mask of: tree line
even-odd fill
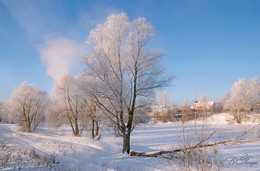
[[[231,113],[233,115],[234,119],[237,123],[241,123],[241,121],[245,118],[247,113],[254,112],[260,112],[260,77],[256,77],[247,81],[243,78],[241,78],[236,82],[234,82],[233,87],[232,85],[231,91],[226,91],[218,100],[218,106],[219,111],[227,111]]]

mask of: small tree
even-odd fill
[[[92,78],[87,75],[83,74],[78,76],[78,79],[80,83],[79,87],[80,95],[81,93],[80,99],[81,103],[80,106],[82,110],[85,114],[87,118],[87,125],[90,121],[91,127],[92,138],[100,138],[101,134],[99,134],[99,130],[100,126],[99,126],[101,122],[104,118],[102,116],[102,112],[99,107],[95,100],[91,95],[91,89],[89,88],[92,82],[95,82]]]
[[[88,96],[84,96],[81,102],[81,108],[84,112],[89,119],[90,117],[91,123],[91,128],[92,138],[98,137],[99,135],[99,128],[100,116],[100,112],[96,103],[93,99],[88,99]]]
[[[88,68],[88,75],[94,79],[91,85],[91,96],[110,120],[114,127],[117,135],[123,137],[123,153],[130,153],[130,136],[138,122],[138,117],[144,115],[147,104],[150,104],[150,100],[153,94],[154,89],[168,86],[171,81],[168,77],[163,77],[165,74],[164,70],[159,65],[162,55],[159,51],[153,51],[146,47],[152,38],[153,36],[153,32],[152,25],[146,22],[145,18],[138,18],[132,21],[129,21],[125,13],[121,13],[121,14],[109,16],[104,24],[97,25],[95,29],[91,31],[88,42],[93,45],[93,52],[87,56],[86,60]]]
[[[26,82],[24,82],[18,87],[12,95],[11,97],[5,105],[4,110],[5,115],[7,121],[12,122],[19,121],[19,123],[23,131],[32,132],[34,132],[37,127],[40,123],[40,122],[44,120],[46,110],[49,104],[49,99],[47,93],[47,92],[35,87],[35,86]]]
[[[260,109],[260,77],[255,77],[257,78],[251,78],[253,79],[249,80],[248,84],[249,94],[249,101],[251,108],[251,110],[255,111],[259,111]]]
[[[229,91],[225,91],[224,94],[219,97],[216,104],[216,111],[219,112],[223,112],[224,110],[224,106],[226,103],[229,98],[230,100],[231,93]]]
[[[224,108],[229,110],[232,114],[237,123],[241,123],[241,120],[245,117],[245,113],[248,112],[249,112],[250,108],[249,99],[249,93],[247,84],[245,79],[239,79],[239,81],[234,83],[234,84],[232,87],[232,91],[230,99],[226,101],[226,103],[224,106]]]
[[[79,89],[79,83],[78,79],[75,78],[70,75],[65,75],[59,79],[55,84],[53,89],[53,93],[52,106],[50,111],[49,112],[49,116],[52,120],[54,124],[58,127],[64,124],[69,124],[72,130],[74,136],[80,136],[83,130],[86,125],[86,113],[83,112],[80,105],[81,105],[81,95]]]
[[[0,101],[0,123],[2,120],[3,114],[4,102]]]
[[[18,116],[16,116],[10,112],[11,110],[10,102],[8,102],[10,103],[6,102],[2,104],[2,108],[0,112],[1,113],[1,117],[2,121],[9,123],[17,122],[20,120],[16,117]]]
[[[167,90],[162,92],[157,92],[155,102],[154,100],[152,107],[151,105],[152,113],[149,114],[158,121],[165,121],[163,122],[172,121],[174,118],[174,114],[177,113],[174,109],[174,102],[173,100],[169,98]]]
[[[209,101],[208,100],[204,94],[203,93],[200,99],[200,101],[205,102]]]
[[[182,102],[182,105],[180,109],[181,109],[182,117],[182,121],[184,122],[195,118],[195,116],[191,108],[188,104],[186,99],[185,98]]]

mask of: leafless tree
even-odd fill
[[[0,101],[0,123],[2,120],[3,114],[4,102]]]
[[[160,67],[159,64],[163,54],[159,51],[149,49],[147,45],[151,40],[153,36],[153,30],[152,25],[147,22],[145,18],[138,18],[130,22],[124,12],[119,14],[109,16],[104,24],[97,25],[95,29],[91,31],[88,41],[93,47],[93,51],[86,57],[86,61],[88,68],[88,76],[92,77],[92,80],[89,86],[92,97],[113,124],[116,134],[123,137],[123,153],[130,151],[130,135],[139,121],[139,116],[144,116],[147,105],[150,104],[154,89],[168,86],[171,82],[171,77],[167,76],[164,69]]]
[[[78,88],[78,80],[70,75],[64,75],[61,79],[56,82],[54,86],[53,93],[52,105],[51,110],[50,110],[48,115],[52,120],[55,125],[59,127],[60,126],[64,124],[69,124],[71,128],[74,135],[75,136],[80,136],[83,130],[86,125],[86,114],[82,111],[81,107],[81,103],[80,92]]]
[[[224,106],[224,108],[230,111],[237,123],[241,123],[242,120],[250,110],[250,105],[251,107],[249,100],[249,91],[247,83],[245,79],[243,78],[244,79],[239,79],[239,81],[238,82],[234,82],[234,84],[232,87],[232,91],[231,96],[226,102]]]
[[[92,138],[94,138],[99,136],[99,130],[100,116],[100,112],[96,103],[94,100],[87,98],[90,96],[84,95],[81,101],[81,105],[80,106],[83,111],[86,115],[86,117],[88,117],[91,122],[91,132]],[[86,120],[85,121],[86,123]]]
[[[6,120],[12,122],[19,121],[19,123],[23,131],[32,132],[34,132],[37,127],[40,123],[40,122],[44,120],[46,110],[49,104],[49,99],[47,94],[48,93],[32,85],[25,82],[20,85],[12,95],[10,99],[7,102],[4,107],[4,111],[6,118]]]
[[[254,78],[253,78],[248,81],[249,97],[249,101],[251,108],[251,110],[255,112],[259,112],[260,110],[260,77],[256,77]]]
[[[216,106],[215,110],[220,113],[221,112],[225,111],[224,110],[224,106],[226,103],[228,99],[229,101],[231,94],[228,90],[226,90],[223,95],[220,96],[217,100]]]

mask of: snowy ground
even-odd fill
[[[43,127],[35,133],[28,133],[20,132],[18,126],[10,124],[0,123],[0,170],[10,170],[22,168],[24,170],[104,170],[179,170],[183,167],[176,161],[169,160],[161,157],[157,158],[137,157],[121,154],[122,147],[122,139],[119,137],[114,137],[109,129],[102,129],[102,136],[100,141],[85,137],[72,137],[70,127],[64,127],[57,130]],[[131,149],[135,151],[148,152],[152,152],[164,150],[170,150],[181,147],[183,126],[181,122],[151,124],[137,127],[134,131],[131,138]],[[260,127],[242,138],[251,141],[247,143],[223,145],[218,146],[221,160],[223,165],[221,170],[260,170]],[[232,123],[231,118],[228,114],[216,114],[207,119],[207,124],[202,124],[202,120],[194,122],[194,121],[185,124],[185,134],[191,141],[194,136],[195,124],[198,131],[205,130],[208,134],[215,130],[224,130],[226,131],[214,134],[209,142],[213,142],[231,138],[240,134],[244,131],[260,123],[260,114],[256,114],[249,117],[246,121],[241,124]]]

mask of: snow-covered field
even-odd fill
[[[0,123],[0,170],[12,170],[21,168],[25,170],[180,170],[182,167],[177,160],[170,160],[162,157],[154,158],[129,156],[121,153],[122,147],[122,138],[114,136],[112,130],[103,127],[101,140],[93,140],[90,136],[72,137],[70,127],[63,127],[57,130],[52,128],[42,127],[34,133],[28,133],[20,132],[18,125],[10,124]],[[131,150],[143,152],[152,152],[166,150],[172,150],[181,147],[183,127],[182,122],[177,122],[142,125],[136,128],[132,134],[131,141]],[[230,143],[226,145],[218,145],[219,156],[222,162],[221,170],[260,170],[260,127],[242,137],[250,142],[244,143]],[[248,117],[246,121],[241,124],[232,123],[231,118],[229,114],[216,114],[207,119],[207,125],[203,124],[202,120],[185,123],[185,134],[191,141],[194,136],[195,125],[197,131],[206,130],[208,134],[215,130],[226,130],[217,133],[212,136],[209,142],[213,142],[231,138],[241,134],[244,131],[260,123],[260,114],[255,114]]]

